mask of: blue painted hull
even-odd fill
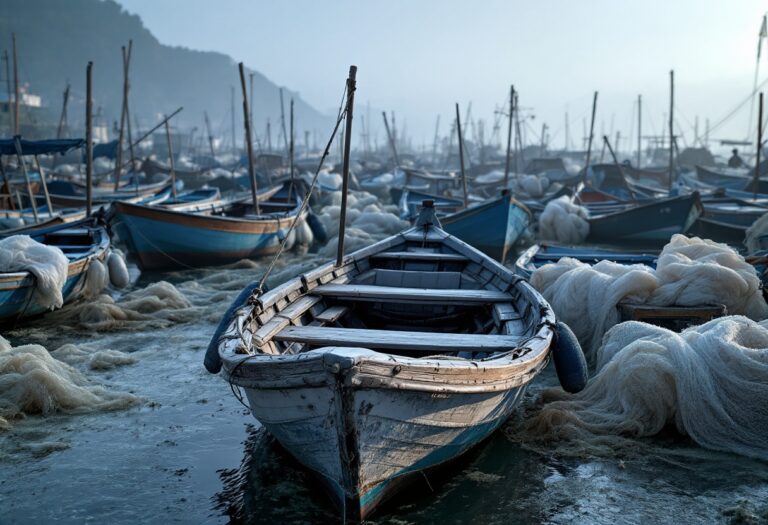
[[[589,219],[590,231],[587,239],[587,243],[617,243],[642,241],[655,244],[668,242],[672,235],[687,232],[704,211],[698,193],[691,195],[620,207]],[[594,214],[594,207],[590,207],[590,213]]]
[[[440,219],[446,232],[457,237],[493,258],[501,262],[505,261],[509,252],[526,230],[530,222],[530,212],[521,204],[507,194],[491,201],[447,216]]]
[[[114,203],[112,224],[113,228],[143,271],[181,269],[229,264],[242,259],[256,257],[274,253],[287,233],[295,213],[280,218],[248,219],[193,214],[124,203]]]
[[[452,213],[439,215],[443,229],[498,261],[503,262],[512,248],[526,230],[530,222],[530,213],[526,207],[514,199],[509,193],[481,204],[472,206],[466,209]],[[434,199],[437,210],[460,207],[462,204],[460,200],[405,191],[401,199],[401,214],[413,216],[423,199]]]
[[[46,238],[61,238],[61,244],[50,243],[55,246],[60,246],[69,260],[68,277],[62,290],[62,294],[65,305],[82,298],[87,270],[91,260],[95,259],[104,260],[111,244],[106,230],[93,219],[85,219],[75,223],[54,225],[30,230],[28,234],[39,242],[47,243]],[[28,272],[15,272],[13,273],[0,273],[0,324],[11,323],[29,317],[44,313],[50,309],[34,300],[35,280]],[[90,246],[83,248],[76,246],[66,238],[81,240],[82,236],[78,236],[77,231],[89,232],[92,240]]]

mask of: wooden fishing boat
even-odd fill
[[[246,258],[257,257],[275,252],[291,224],[295,220],[305,221],[307,217],[306,211],[299,217],[299,197],[294,191],[289,201],[286,192],[280,192],[281,187],[273,187],[259,193],[260,216],[256,214],[253,204],[247,199],[237,199],[219,202],[188,210],[138,204],[119,201],[112,204],[109,214],[110,224],[142,270],[163,270],[228,264]]]
[[[527,207],[513,198],[510,192],[504,191],[499,197],[471,205],[464,210],[463,200],[437,196],[405,189],[402,194],[399,205],[401,218],[412,222],[417,218],[421,203],[425,200],[432,201],[444,230],[500,262],[504,262],[508,254],[529,226],[531,218],[531,214]]]
[[[130,187],[126,186],[119,188],[116,192],[111,189],[94,189],[92,196],[92,201],[94,205],[108,204],[114,201],[120,200],[132,202],[140,202],[149,199],[157,200],[163,196],[167,197],[171,195],[171,183],[169,179],[163,179],[162,181]],[[48,185],[51,201],[54,206],[68,208],[83,208],[86,200],[85,189],[80,188],[68,181],[51,181]],[[36,197],[40,205],[46,203],[41,196]]]
[[[39,225],[31,230],[10,232],[10,234],[22,233],[27,234],[40,243],[58,247],[69,260],[68,277],[62,291],[65,304],[75,301],[83,296],[86,272],[93,259],[104,262],[109,253],[110,239],[103,222],[96,216],[73,223],[45,226]],[[48,308],[36,302],[34,298],[35,278],[28,271],[0,273],[0,323],[9,323],[46,312]],[[0,238],[10,236],[0,233]]]
[[[341,508],[344,521],[360,521],[410,481],[422,479],[420,473],[451,461],[485,439],[509,418],[529,384],[547,363],[557,327],[551,308],[535,290],[498,263],[441,229],[429,204],[414,227],[344,257],[339,267],[329,263],[299,276],[260,296],[250,287],[243,291],[225,316],[206,354],[206,366],[213,374],[223,368],[224,379],[244,390],[252,413],[296,459],[319,476]]]
[[[640,202],[635,204],[630,203],[614,204],[587,204],[590,214],[589,222],[590,228],[586,242],[611,244],[631,242],[666,243],[674,233],[687,233],[703,212],[703,208],[699,193],[688,195]]]
[[[696,174],[698,181],[720,188],[747,191],[751,192],[755,191],[754,169],[740,168],[721,168],[715,169],[696,166]],[[759,179],[757,181],[757,193],[768,193],[768,180]],[[762,176],[764,173],[764,167],[761,171]]]

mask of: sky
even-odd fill
[[[471,102],[471,120],[484,119],[486,140],[513,83],[526,116],[527,139],[534,143],[546,122],[551,145],[562,148],[567,111],[572,145],[580,144],[595,89],[599,91],[595,134],[623,135],[624,149],[630,136],[636,137],[636,95],[643,95],[643,135],[661,133],[663,115],[669,108],[669,70],[674,69],[676,130],[685,145],[693,142],[696,117],[701,137],[709,118],[712,138],[745,139],[749,128],[750,103],[723,124],[715,126],[741,102],[749,98],[754,79],[759,28],[768,3],[755,0],[650,0],[642,1],[590,0],[272,0],[118,0],[128,11],[139,15],[148,29],[164,44],[223,52],[261,72],[276,83],[297,90],[312,106],[331,115],[336,111],[350,63],[358,66],[357,115],[367,118],[366,107],[371,105],[371,134],[383,142],[380,110],[394,111],[399,131],[404,128],[415,144],[432,144],[438,114],[441,135],[448,133],[458,101],[463,119]],[[768,80],[768,49],[763,49],[759,81]],[[477,133],[477,125],[462,123],[469,133]]]

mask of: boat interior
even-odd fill
[[[253,350],[260,353],[277,354],[294,354],[330,346],[360,347],[402,356],[419,357],[442,355],[481,359],[519,348],[521,341],[535,333],[541,315],[533,307],[533,302],[509,281],[486,266],[482,258],[471,259],[438,243],[403,243],[354,261],[317,278],[306,273],[301,279],[301,286],[308,291],[282,307],[265,305],[253,311],[249,328]]]

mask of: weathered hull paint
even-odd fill
[[[319,476],[350,522],[363,520],[413,476],[456,459],[486,438],[508,419],[515,409],[534,374],[529,375],[516,387],[487,392],[437,392],[390,388],[367,388],[355,386],[356,369],[353,365],[339,375],[328,371],[316,387],[284,388],[244,388],[253,416],[263,424],[294,457]],[[342,362],[353,349],[322,348],[313,352],[318,358],[316,374],[330,362]],[[304,373],[309,365],[305,360],[300,367]]]
[[[631,241],[644,241],[658,243],[666,243],[673,234],[687,232],[702,213],[703,209],[698,194],[680,197],[633,206],[623,210],[589,219],[590,227],[587,243],[611,243]]]
[[[270,219],[239,220],[226,217],[199,215],[124,203],[114,203],[115,217],[112,224],[119,237],[126,245],[130,254],[135,257],[141,270],[165,270],[189,267],[201,267],[228,264],[242,259],[257,257],[274,253],[285,236],[296,215]]]

